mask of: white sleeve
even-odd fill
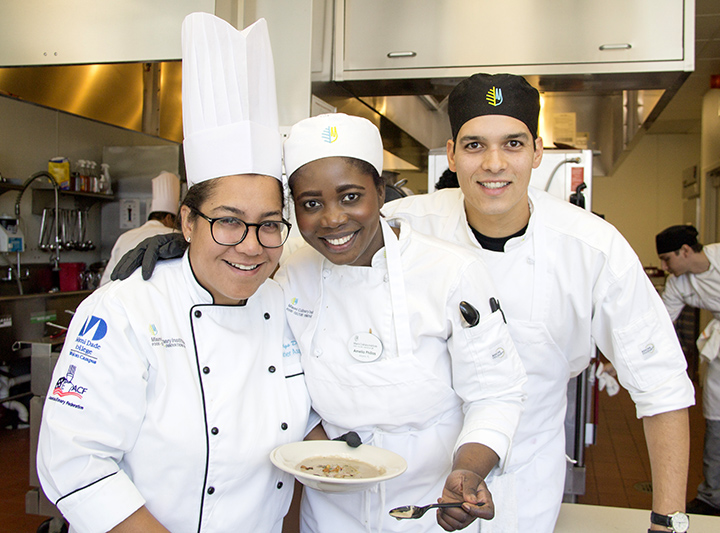
[[[123,309],[118,304],[112,305],[107,291],[101,290],[81,304],[71,322],[63,349],[57,363],[45,402],[39,437],[37,459],[39,477],[43,490],[51,501],[55,503],[76,531],[92,533],[108,531],[146,503],[144,498],[119,465],[125,453],[133,447],[146,411],[147,362],[141,354],[149,349],[140,345]]]
[[[512,341],[502,311],[491,312],[489,298],[498,298],[486,269],[479,261],[475,261],[466,268],[457,285],[448,297],[446,313],[451,324],[451,335],[447,343],[452,360],[453,387],[464,402],[464,424],[455,447],[455,451],[465,443],[481,443],[493,449],[500,458],[499,466],[503,469],[522,412],[525,395],[523,385],[527,380],[523,364]],[[466,301],[476,307],[480,314],[480,321],[475,327],[465,327],[459,308],[460,301]]]
[[[599,349],[615,365],[620,383],[629,391],[635,403],[638,417],[650,416],[687,407],[694,404],[694,390],[686,372],[686,361],[668,313],[662,301],[638,262],[616,277],[607,274],[608,282],[599,284],[600,289],[594,296],[592,327],[593,336]]]
[[[662,297],[663,302],[673,322],[677,319],[686,304],[683,300],[681,292],[679,290],[677,278],[671,275],[666,282]]]

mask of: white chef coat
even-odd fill
[[[150,281],[143,281],[138,270],[128,280],[106,285],[84,300],[73,317],[45,402],[38,449],[38,471],[44,492],[59,508],[76,532],[105,532],[144,505],[172,533],[246,531],[279,533],[293,493],[293,478],[275,468],[268,458],[273,447],[304,438],[310,405],[295,344],[286,334],[282,290],[270,279],[242,306],[214,305],[210,294],[196,282],[186,254],[183,258],[159,262]]]
[[[716,320],[720,320],[720,244],[703,245],[703,250],[710,263],[710,267],[707,271],[700,273],[686,273],[680,276],[670,275],[666,281],[662,298],[673,322],[677,319],[685,305],[705,309],[711,312]],[[715,420],[720,420],[720,358],[716,356],[709,361],[705,375],[703,386],[703,414],[706,419]]]
[[[631,247],[613,226],[586,211],[530,187],[531,218],[525,234],[507,241],[504,253],[485,250],[477,242],[467,221],[461,189],[448,189],[397,200],[383,206],[384,214],[407,217],[414,229],[464,245],[483,258],[498,289],[513,340],[525,366],[529,378],[525,388],[528,395],[505,473],[489,483],[496,505],[496,519],[482,523],[482,531],[520,531],[553,532],[564,490],[565,462],[564,424],[567,381],[587,367],[597,345],[617,369],[620,382],[633,396],[639,418],[682,408],[694,404],[693,387],[685,372],[686,363],[667,313]]]
[[[525,374],[500,312],[491,313],[489,299],[496,295],[483,263],[466,250],[412,231],[408,224],[398,220],[401,230],[399,240],[383,220],[385,247],[374,255],[371,267],[335,265],[308,246],[291,256],[275,277],[285,290],[287,320],[298,342],[314,410],[320,415],[329,438],[356,430],[363,442],[391,450],[407,459],[407,472],[369,491],[340,494],[324,493],[305,488],[302,510],[302,531],[321,533],[434,531],[438,529],[434,512],[408,525],[389,516],[388,510],[402,505],[433,503],[440,497],[455,451],[464,443],[479,442],[493,449],[504,463],[521,412]],[[382,351],[371,347],[362,353],[378,359],[361,363],[351,353],[355,335],[370,332],[382,344]],[[458,304],[465,299],[480,311],[481,322],[473,328],[463,328]]]
[[[147,238],[157,235],[174,232],[174,229],[166,226],[157,220],[148,220],[146,223],[139,227],[127,231],[120,235],[117,240],[112,249],[111,254],[100,281],[99,287],[110,281],[110,277],[114,268],[123,256],[129,251],[135,248],[141,242]]]

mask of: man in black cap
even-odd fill
[[[656,236],[656,246],[663,270],[670,273],[665,285],[662,298],[673,322],[677,319],[685,305],[706,309],[712,313],[714,317],[698,340],[703,371],[701,375],[703,390],[703,414],[706,420],[703,462],[704,479],[699,486],[697,497],[688,503],[686,508],[689,513],[720,515],[720,359],[718,355],[720,348],[720,244],[703,245],[697,241],[698,231],[692,225],[678,225],[667,228]]]
[[[560,509],[566,469],[564,427],[567,383],[587,367],[598,348],[615,366],[621,383],[631,394],[643,423],[652,466],[653,508],[649,522],[652,529],[668,531],[662,524],[671,524],[675,531],[686,531],[685,500],[689,450],[688,407],[694,403],[694,390],[686,372],[686,363],[667,312],[629,244],[612,225],[586,211],[529,186],[531,171],[541,163],[543,147],[537,131],[540,106],[538,91],[519,76],[477,74],[459,83],[447,100],[453,138],[446,143],[450,170],[457,172],[460,189],[445,189],[429,195],[416,195],[385,204],[384,213],[406,217],[414,229],[462,244],[477,252],[488,266],[501,298],[500,303],[528,375],[526,390],[528,395],[506,468],[488,483],[496,505],[496,518],[482,525],[482,531],[552,533]]]

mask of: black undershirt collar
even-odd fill
[[[524,235],[527,231],[528,225],[526,224],[521,230],[509,236],[496,238],[489,237],[482,234],[475,229],[471,227],[471,229],[476,239],[483,249],[498,252],[504,252],[504,246],[510,239]]]

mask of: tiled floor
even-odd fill
[[[586,493],[578,502],[598,505],[649,509],[651,504],[651,494],[645,490],[649,489],[650,471],[641,422],[635,418],[634,405],[626,392],[622,390],[616,397],[609,397],[603,391],[600,396],[596,444],[586,449],[587,478]],[[0,533],[34,533],[45,518],[25,514],[25,494],[29,487],[28,478],[29,429],[12,430],[0,429]],[[691,455],[688,485],[688,500],[696,495],[696,488],[702,477],[702,444],[704,425],[700,405],[690,409],[691,429]]]
[[[35,533],[46,517],[25,514],[25,495],[29,488],[29,429],[18,429],[14,430],[0,429],[0,533]]]
[[[623,388],[615,397],[609,397],[604,391],[600,394],[596,444],[586,448],[586,494],[578,498],[578,503],[607,506],[650,509],[651,503],[650,469],[642,422],[636,418],[634,405],[628,393]],[[696,405],[690,408],[691,447],[687,497],[688,501],[696,496],[696,489],[702,478],[702,458],[704,427],[701,405]]]

